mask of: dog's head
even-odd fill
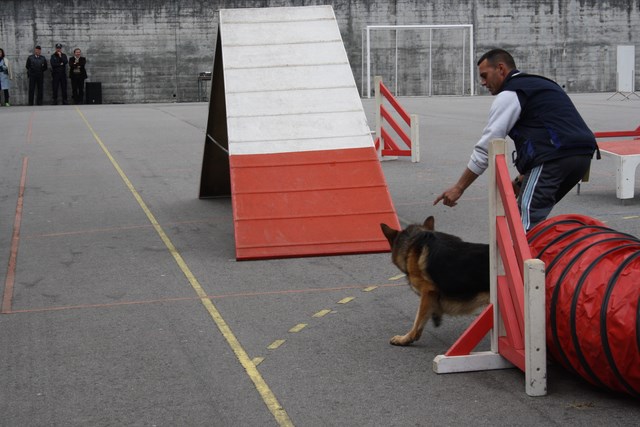
[[[434,216],[429,216],[422,225],[416,224],[410,225],[402,231],[396,230],[390,227],[386,224],[380,224],[383,233],[389,242],[392,254],[392,261],[402,272],[406,273],[406,255],[412,242],[419,236],[428,231],[434,231]]]
[[[414,224],[409,226],[404,230],[400,231],[392,228],[386,224],[382,223],[380,225],[383,233],[389,242],[391,248],[393,249],[394,243],[399,235],[402,233],[415,234],[415,232],[424,231],[434,231],[434,216],[428,216],[422,225]]]

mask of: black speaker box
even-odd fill
[[[85,82],[85,88],[86,104],[102,104],[102,91],[101,82]]]

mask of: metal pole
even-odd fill
[[[398,31],[396,28],[395,33],[395,87],[395,96],[398,96],[398,39],[397,35]]]
[[[364,72],[365,66],[364,61],[365,55],[364,50],[365,52],[364,35],[364,29],[362,29],[361,32],[361,96],[364,97]]]
[[[367,98],[371,98],[371,69],[370,48],[370,29],[368,25],[366,29],[367,47]]]
[[[465,81],[465,72],[466,74],[465,67],[465,48],[466,38],[463,29],[462,40],[462,90],[462,94],[464,97],[465,91],[464,93]]]
[[[469,25],[469,36],[470,66],[470,74],[469,78],[470,90],[470,95],[473,96],[475,95],[474,80],[474,55],[473,32],[473,25]]]
[[[429,77],[428,82],[429,80],[429,85],[428,96],[431,97],[432,95],[432,30],[430,27],[429,32]]]

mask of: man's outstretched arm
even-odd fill
[[[435,205],[442,200],[444,205],[452,207],[456,205],[458,200],[462,195],[467,188],[477,179],[479,175],[473,172],[467,167],[455,185],[446,190],[441,194],[434,200],[433,205]]]

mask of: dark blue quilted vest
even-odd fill
[[[544,77],[521,73],[513,71],[504,82],[501,91],[507,90],[516,92],[521,108],[521,116],[508,134],[515,142],[516,150],[515,165],[520,173],[524,173],[546,161],[577,155],[592,155],[596,149],[596,141],[594,136],[563,89],[555,82]]]

